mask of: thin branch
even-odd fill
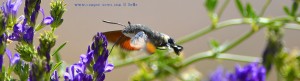
[[[232,19],[230,20],[224,21],[219,23],[214,27],[212,27],[212,25],[206,27],[193,33],[187,35],[181,38],[177,41],[177,44],[183,44],[187,42],[191,41],[204,35],[210,32],[215,30],[222,29],[222,28],[234,25],[249,23],[249,22],[244,21],[244,19]]]
[[[234,42],[220,46],[220,48],[224,48],[220,50],[219,53],[212,51],[210,51],[202,53],[195,54],[192,56],[183,61],[182,65],[179,67],[184,67],[189,65],[200,60],[208,58],[218,58],[230,60],[234,60],[239,61],[239,60],[249,62],[249,60],[247,59],[242,58],[240,59],[236,59],[238,55],[232,55],[228,54],[224,55],[220,54],[221,53],[227,52],[229,50],[235,47],[248,38],[253,35],[256,31],[250,30],[252,31],[250,31],[234,41]],[[248,56],[244,56],[242,57],[246,57]],[[223,56],[218,56],[221,55]],[[240,55],[239,58],[241,57]]]

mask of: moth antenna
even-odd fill
[[[111,54],[112,51],[114,47],[123,37],[124,36],[120,36],[117,40],[113,45],[109,53]]]
[[[132,22],[128,21],[128,24],[131,25],[131,23]]]
[[[106,20],[101,20],[106,23],[119,25],[125,27],[126,27],[126,26],[120,23],[118,23]]]

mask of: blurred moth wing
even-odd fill
[[[146,46],[147,38],[148,38],[146,34],[145,33],[141,31],[142,32],[138,32],[134,37],[131,37],[131,40],[130,45],[133,47],[138,48],[142,48]]]
[[[115,44],[116,45],[120,46],[122,49],[130,51],[135,51],[140,50],[144,47],[145,47],[146,51],[151,54],[153,54],[155,52],[156,48],[151,42],[147,41],[147,35],[143,32],[137,34],[133,37],[132,38],[125,36],[122,32],[122,30],[115,30],[117,31],[112,31],[102,33],[106,36],[106,37],[108,41]]]

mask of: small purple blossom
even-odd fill
[[[260,63],[254,62],[255,63],[251,63],[243,67],[237,66],[236,65],[235,72],[230,73],[228,72],[224,78],[223,75],[223,70],[219,68],[218,70],[211,75],[210,80],[211,81],[265,81],[266,77],[266,69],[262,66],[258,64]]]
[[[45,25],[49,25],[55,20],[50,16],[45,17],[44,10],[41,8],[40,10],[43,16],[42,24]]]
[[[30,44],[32,44],[33,40],[34,32],[34,28],[32,27],[28,27],[30,26],[26,25],[26,19],[24,19],[23,23],[19,23],[14,25],[13,32],[9,37],[10,40],[17,41],[22,41],[22,40]]]
[[[24,41],[30,44],[34,43],[33,42],[34,30],[34,29],[35,28],[32,27],[28,28],[23,37]]]
[[[10,66],[12,66],[16,64],[16,63],[20,61],[20,55],[18,53],[14,54],[14,57],[12,57],[12,54],[10,50],[8,49],[6,49],[6,53],[10,62]]]
[[[10,15],[12,15],[15,19],[17,14],[18,9],[22,3],[22,0],[17,0],[14,2],[13,2],[10,0],[9,0],[5,3],[6,4],[2,6],[1,9],[4,13],[4,15],[7,19],[9,16]]]
[[[59,81],[59,79],[57,71],[55,70],[51,76],[51,80],[49,81]]]
[[[225,77],[222,75],[224,75],[223,71],[224,73],[224,69],[222,68],[218,68],[216,71],[211,74],[210,81],[227,81]]]
[[[80,81],[84,80],[87,81],[91,81],[93,80],[91,75],[87,74],[86,74],[85,70],[86,72],[86,68],[84,64],[80,63],[76,63],[72,65],[71,66],[66,68],[66,73],[65,71],[64,77],[65,81]]]

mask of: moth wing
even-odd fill
[[[106,36],[106,37],[108,41],[114,43],[124,49],[127,50],[132,51],[139,50],[142,48],[137,48],[132,46],[131,43],[132,39],[129,37],[125,36],[122,32],[122,30],[118,30],[114,31],[111,31],[102,33]],[[156,48],[151,42],[147,41],[146,44],[146,51],[151,54],[153,54],[155,52]],[[144,39],[144,40],[148,38],[146,37],[141,36],[137,36],[141,34],[137,34],[135,38],[134,36],[133,38],[140,39]],[[135,39],[136,44],[138,43],[137,39],[136,41]],[[144,43],[145,45],[145,42]]]
[[[151,54],[155,53],[156,49],[156,48],[152,43],[148,41],[146,45],[146,51]]]
[[[127,37],[123,35],[122,30],[117,30],[115,31],[110,31],[102,33],[106,36],[106,37],[108,41],[113,43],[117,42],[117,41],[120,37],[125,38]],[[130,38],[129,37],[129,39],[130,39]]]
[[[102,33],[106,36],[106,37],[108,41],[113,43],[117,45],[120,45],[120,47],[126,50],[132,51],[134,50],[138,50],[141,48],[136,48],[131,46],[130,43],[131,38],[130,38],[126,36],[122,33],[122,30],[117,30],[115,31],[111,31]]]
[[[143,31],[139,31],[141,32],[138,32],[135,36],[131,38],[131,40],[130,44],[132,47],[141,48],[145,47],[147,42],[148,37]]]

